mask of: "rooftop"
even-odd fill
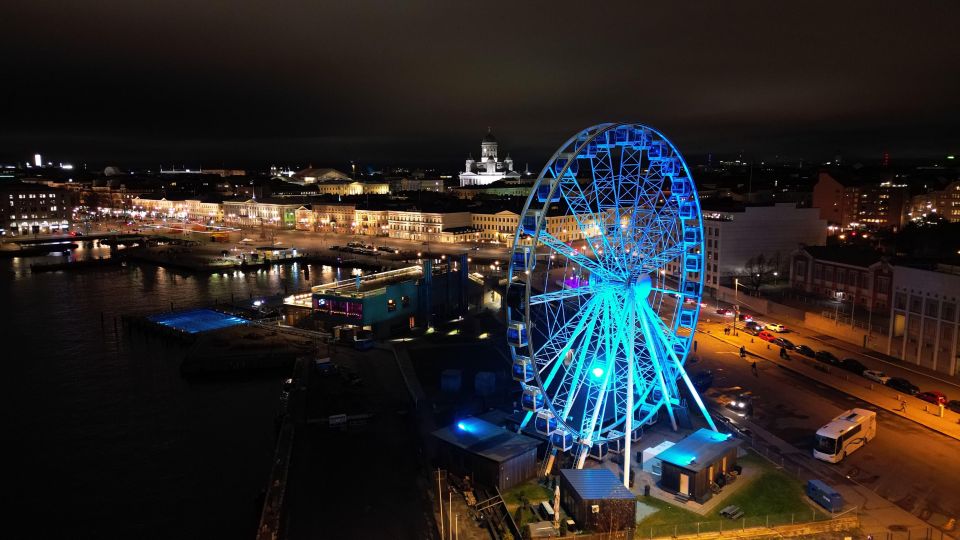
[[[540,441],[526,436],[511,432],[478,418],[471,418],[461,420],[454,424],[433,432],[433,436],[455,446],[496,462],[502,462],[529,451],[539,445]]]
[[[866,248],[847,246],[804,246],[803,250],[816,260],[826,261],[864,268],[866,268],[882,260],[883,254],[879,252]]]
[[[731,449],[739,446],[741,442],[730,435],[702,428],[689,436],[657,455],[656,458],[668,463],[696,472],[712,464],[721,456]]]
[[[560,473],[580,496],[583,500],[612,499],[636,499],[636,495],[624,486],[621,480],[611,471],[605,468],[598,468],[594,469],[562,469]]]

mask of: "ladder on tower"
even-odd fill
[[[590,445],[583,444],[579,444],[575,453],[574,458],[573,467],[577,469],[582,468],[588,454],[590,450]]]
[[[557,455],[557,450],[552,443],[552,439],[548,438],[547,444],[544,455],[544,458],[540,465],[538,473],[538,477],[545,477],[549,475]]]

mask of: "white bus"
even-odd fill
[[[818,459],[833,463],[839,462],[849,454],[860,448],[875,437],[877,429],[876,413],[865,409],[855,408],[842,413],[816,432],[813,456]]]

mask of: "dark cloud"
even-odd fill
[[[40,149],[93,160],[199,160],[248,163],[284,160],[341,161],[347,159],[406,162],[454,163],[474,147],[489,124],[520,163],[537,161],[575,129],[609,119],[639,119],[661,128],[690,153],[745,151],[752,155],[859,153],[939,154],[959,145],[960,45],[955,29],[960,7],[956,2],[688,2],[658,5],[648,2],[339,2],[137,1],[6,2],[0,9],[3,82],[0,86],[0,157],[11,159]]]

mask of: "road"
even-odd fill
[[[805,452],[812,448],[813,435],[817,429],[844,410],[861,407],[877,411],[879,420],[878,435],[873,441],[838,464],[829,465],[885,498],[918,515],[925,511],[942,513],[948,516],[960,515],[960,492],[956,488],[956,479],[960,477],[960,441],[939,434],[908,420],[782,368],[771,362],[759,361],[757,376],[750,370],[750,359],[741,360],[736,347],[703,334],[697,334],[699,361],[690,370],[711,369],[715,375],[714,389],[743,388],[754,392],[754,422]],[[708,318],[702,328],[718,328],[720,324]]]

